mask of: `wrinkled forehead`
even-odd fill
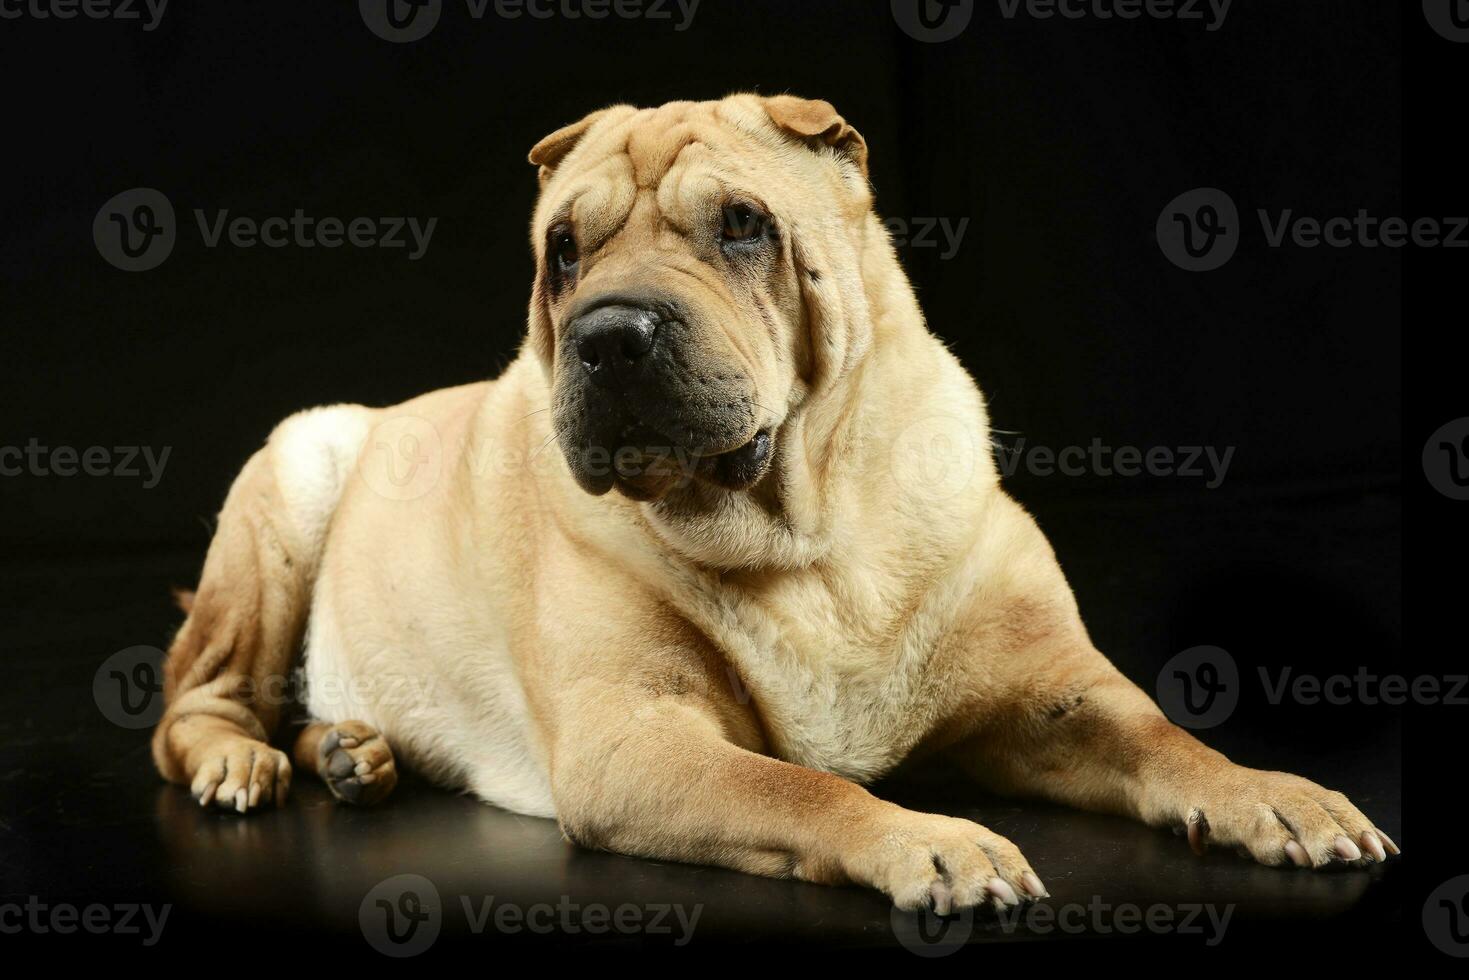
[[[630,110],[597,123],[557,167],[536,209],[538,230],[560,221],[573,221],[579,238],[589,246],[607,238],[626,222],[635,206],[656,207],[658,217],[683,234],[707,222],[711,207],[735,194],[776,210],[796,187],[824,178],[815,157],[781,136],[761,107],[728,100],[723,102],[671,103],[654,109]]]

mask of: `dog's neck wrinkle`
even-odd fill
[[[927,329],[913,289],[875,215],[870,215],[857,242],[863,292],[861,319],[846,322],[847,342],[862,345],[861,353],[842,375],[796,405],[777,432],[777,457],[769,473],[755,488],[737,493],[695,486],[639,507],[652,533],[701,572],[788,573],[813,567],[862,533],[889,523],[883,512],[890,502],[852,490],[852,484],[877,467],[890,467],[893,443],[903,428],[925,412],[923,389],[946,371],[942,345]],[[842,313],[850,318],[856,311],[847,306]]]
[[[839,538],[842,532],[833,499],[834,488],[842,485],[841,474],[832,473],[835,466],[847,471],[888,464],[886,458],[894,435],[892,421],[905,415],[889,402],[894,391],[869,382],[884,367],[897,368],[907,375],[933,376],[943,369],[935,355],[936,342],[925,323],[910,282],[903,273],[887,234],[873,235],[871,225],[878,220],[873,214],[860,241],[867,318],[848,334],[868,338],[867,347],[842,382],[817,401],[832,400],[830,405],[814,405],[801,416],[817,423],[804,429],[802,460],[804,472],[787,474],[793,480],[805,479],[810,485],[807,495],[819,503],[814,513],[789,514],[791,524],[812,535]],[[874,285],[899,283],[901,288],[882,290]],[[868,515],[846,515],[861,520]],[[905,388],[902,398],[912,397]]]
[[[736,496],[744,497],[743,517],[758,521],[758,544],[744,550],[748,560],[731,563],[709,562],[705,567],[747,573],[789,573],[818,566],[861,530],[883,521],[884,500],[866,501],[864,494],[848,492],[851,482],[875,467],[889,467],[892,444],[913,406],[893,403],[898,399],[909,401],[914,393],[908,385],[884,386],[874,381],[884,374],[930,380],[942,370],[940,347],[925,326],[910,285],[899,271],[885,236],[875,248],[889,254],[870,257],[880,265],[888,261],[894,266],[864,280],[902,284],[900,291],[866,289],[868,322],[855,325],[855,335],[875,338],[840,382],[797,405],[780,429],[776,464],[759,486]],[[711,525],[704,533],[719,533]]]

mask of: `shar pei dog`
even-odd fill
[[[881,890],[899,907],[941,912],[1042,898],[1046,886],[1018,846],[974,821],[895,806],[863,787],[906,760],[944,755],[989,791],[1038,797],[1184,831],[1196,851],[1214,841],[1269,865],[1310,867],[1383,861],[1398,848],[1344,796],[1297,775],[1241,767],[1175,725],[1092,644],[1053,551],[1031,517],[999,486],[981,391],[929,328],[872,201],[865,139],[826,101],[744,94],[712,102],[605,108],[544,138],[529,152],[541,185],[530,232],[536,268],[523,347],[498,379],[429,393],[389,408],[334,404],[285,419],[235,479],[166,665],[166,710],[152,741],[157,768],[207,806],[246,812],[284,803],[294,768],[317,774],[342,801],[370,805],[391,793],[398,764],[514,812],[555,818],[569,841],[610,851]],[[305,727],[285,726],[284,679],[305,702]]]

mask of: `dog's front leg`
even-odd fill
[[[598,684],[596,691],[571,692],[567,700],[578,702],[577,723],[558,734],[552,756],[552,785],[559,822],[568,838],[582,845],[634,855],[724,866],[751,873],[831,884],[855,883],[883,890],[900,908],[950,911],[981,904],[1006,905],[1044,894],[1043,886],[1019,850],[1008,840],[969,820],[911,811],[881,800],[845,779],[759,754],[729,741],[728,715],[703,700]]]
[[[1201,854],[1210,842],[1235,847],[1263,864],[1319,867],[1335,862],[1367,863],[1398,853],[1396,845],[1344,796],[1297,775],[1238,766],[1167,720],[1159,708],[1087,643],[1073,639],[1039,644],[1019,659],[1034,670],[1010,705],[957,748],[958,758],[985,784],[999,791],[1039,796],[1084,808],[1126,814],[1152,825],[1186,828],[1190,844]]]

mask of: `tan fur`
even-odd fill
[[[538,272],[523,353],[499,379],[375,410],[343,406],[290,419],[244,469],[226,503],[195,602],[169,658],[167,712],[154,741],[160,771],[210,802],[246,810],[283,798],[290,765],[267,744],[280,712],[240,686],[289,672],[309,617],[306,665],[317,722],[302,735],[295,758],[329,778],[324,738],[379,744],[360,772],[387,774],[394,754],[442,783],[528,813],[553,814],[573,841],[623,852],[880,888],[902,907],[957,907],[1039,893],[1041,886],[1016,846],[971,821],[902,810],[859,786],[918,754],[949,752],[990,787],[1207,831],[1268,864],[1286,864],[1292,839],[1317,866],[1377,841],[1376,830],[1347,800],[1298,777],[1239,768],[1175,727],[1092,647],[1056,559],[1032,519],[998,487],[982,397],[966,372],[929,331],[871,203],[864,140],[828,103],[739,95],[719,102],[607,108],[544,139],[532,152],[543,189],[532,227]],[[720,326],[699,339],[692,371],[733,365],[754,384],[755,422],[774,431],[775,463],[748,491],[656,479],[631,496],[588,496],[572,480],[555,444],[562,320],[575,296],[631,284],[674,290]],[[766,276],[736,275],[695,247],[708,218],[732,192],[756,197],[781,222],[781,259]],[[574,221],[584,257],[575,290],[559,297],[547,290],[542,240],[553,220]]]

